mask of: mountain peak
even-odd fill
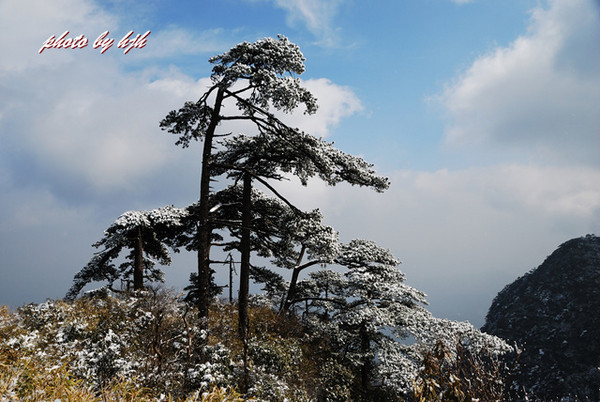
[[[521,369],[516,379],[518,384],[537,397],[548,399],[568,397],[587,398],[599,401],[600,376],[600,238],[592,234],[564,242],[538,267],[508,285],[496,296],[488,313],[482,330],[515,343],[524,350],[520,358]]]

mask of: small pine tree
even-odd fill
[[[124,213],[106,230],[102,239],[92,246],[104,249],[96,253],[84,268],[75,275],[73,284],[66,295],[66,299],[73,300],[87,284],[93,281],[106,281],[111,289],[117,280],[129,281],[133,278],[133,290],[140,290],[144,287],[143,283],[145,279],[152,282],[163,282],[164,273],[155,266],[155,260],[162,265],[169,265],[171,261],[168,245],[173,245],[172,240],[182,226],[181,219],[186,216],[186,211],[172,206],[168,206],[148,211],[129,211]],[[130,249],[125,261],[117,267],[114,263],[124,249]]]

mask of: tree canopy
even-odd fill
[[[188,214],[185,210],[171,206],[167,206],[149,211],[128,211],[124,213],[105,230],[104,237],[92,246],[103,249],[94,255],[85,267],[75,275],[74,282],[66,295],[66,299],[74,299],[89,282],[96,281],[108,281],[108,286],[112,288],[114,283],[119,280],[127,282],[133,280],[135,289],[142,289],[144,280],[161,282],[165,279],[162,270],[156,266],[156,261],[161,265],[169,265],[171,261],[170,253],[168,247],[173,245],[174,235],[182,224],[181,220]],[[131,251],[125,256],[125,262],[115,267],[115,262],[125,248]]]
[[[218,222],[210,213],[210,200],[214,193],[211,187],[211,180],[222,175],[237,182],[243,181],[242,195],[247,193],[246,202],[240,202],[244,212],[235,226],[245,234],[240,238],[241,266],[240,318],[244,315],[248,273],[249,269],[251,225],[252,181],[257,180],[271,190],[273,194],[294,208],[292,203],[275,190],[266,180],[282,180],[286,174],[296,175],[304,186],[310,177],[318,177],[332,185],[343,181],[384,191],[389,184],[386,178],[377,176],[371,165],[360,158],[346,154],[324,141],[285,124],[274,115],[274,110],[290,113],[303,104],[305,113],[312,114],[318,109],[316,99],[302,84],[297,76],[304,72],[304,58],[299,48],[282,35],[276,39],[266,38],[252,43],[244,42],[209,60],[214,65],[211,76],[213,84],[196,102],[187,102],[177,111],[171,111],[161,123],[162,128],[178,136],[177,144],[187,148],[192,140],[204,140],[203,148],[200,193],[197,211],[197,235],[194,243],[198,252],[198,296],[199,320],[206,320],[210,303],[209,284],[211,279],[210,252],[214,232],[223,221]],[[228,120],[245,123],[252,135],[217,132],[217,127]],[[222,105],[232,100],[236,107],[224,115]],[[218,149],[215,153],[215,139],[219,139]]]

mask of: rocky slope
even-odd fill
[[[565,242],[538,267],[507,286],[496,296],[488,313],[483,330],[518,344],[523,350],[520,360],[521,369],[515,379],[517,384],[538,398],[545,400],[558,399],[569,396],[576,400],[599,400],[600,374],[600,237],[589,235]]]

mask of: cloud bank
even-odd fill
[[[499,48],[475,60],[471,67],[446,89],[440,98],[448,112],[449,121],[445,134],[446,144],[453,146],[474,145],[497,148],[501,150],[527,149],[526,157],[537,162],[592,164],[596,166],[600,164],[597,151],[600,147],[600,68],[600,12],[597,2],[586,0],[554,0],[549,3],[549,9],[537,8],[532,11],[528,32],[518,38],[507,48]]]
[[[277,7],[283,9],[286,13],[287,24],[295,28],[299,25],[303,27],[315,36],[319,45],[326,47],[332,47],[338,45],[340,40],[339,30],[335,28],[333,20],[338,12],[339,7],[344,3],[340,0],[267,0]],[[250,0],[254,2],[259,0]]]

